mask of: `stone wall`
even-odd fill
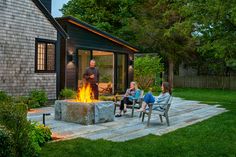
[[[43,89],[47,91],[49,99],[56,99],[56,73],[35,73],[35,38],[40,38],[44,39],[57,40],[57,31],[50,22],[31,0],[1,0],[0,3],[0,57],[0,89],[12,95],[24,95],[28,94],[30,90],[37,89]]]

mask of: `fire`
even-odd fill
[[[89,84],[87,85],[86,85],[79,89],[76,100],[78,102],[86,102],[90,103],[88,102],[93,102],[93,94],[92,89]]]

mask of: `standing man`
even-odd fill
[[[86,84],[89,83],[92,89],[94,95],[94,99],[97,99],[98,100],[99,91],[98,93],[99,74],[99,70],[96,67],[96,63],[94,59],[90,60],[90,62],[89,67],[87,67],[83,76],[86,81]]]

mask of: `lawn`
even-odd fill
[[[173,93],[176,96],[192,100],[198,100],[208,104],[220,104],[230,111],[209,119],[197,124],[160,136],[149,135],[141,138],[125,142],[116,143],[103,140],[99,140],[93,141],[85,139],[79,138],[73,140],[51,143],[46,144],[42,149],[41,156],[44,157],[95,157],[99,156],[106,157],[119,157],[123,156],[132,157],[153,156],[158,157],[188,157],[186,156],[193,157],[236,157],[236,91],[205,89],[185,89],[175,89]]]

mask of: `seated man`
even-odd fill
[[[164,110],[170,97],[171,89],[170,91],[169,83],[167,82],[163,82],[161,87],[162,91],[162,93],[158,96],[156,100],[155,99],[151,92],[147,93],[144,97],[144,102],[143,100],[142,108],[136,111],[141,112],[145,112],[147,105],[147,104],[151,103],[155,104],[153,106],[153,110],[157,110],[162,111]],[[157,103],[154,103],[155,102]]]
[[[116,117],[120,117],[122,116],[121,112],[122,114],[122,110],[125,114],[127,111],[127,105],[132,105],[133,103],[133,99],[138,99],[140,95],[141,92],[140,91],[137,87],[136,83],[135,82],[131,82],[130,84],[130,88],[128,89],[127,90],[122,100],[121,99],[120,108],[119,114],[116,115]]]

